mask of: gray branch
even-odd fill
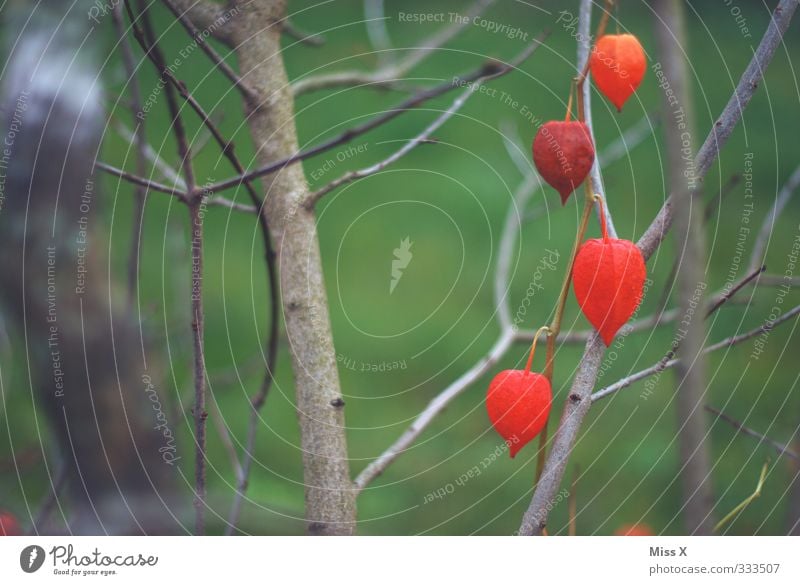
[[[590,403],[589,399],[604,352],[602,343],[596,335],[588,341],[569,395],[559,427],[553,439],[553,445],[530,506],[520,529],[520,535],[539,534],[546,523],[546,509],[559,490],[568,459]],[[734,94],[695,158],[695,165],[698,181],[703,178],[741,117],[744,108],[749,102],[788,26],[798,4],[798,0],[782,0],[776,10],[766,32],[759,45],[750,64],[741,78]],[[637,244],[646,260],[652,255],[667,234],[672,222],[672,198],[668,197],[661,209]]]

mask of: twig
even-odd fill
[[[707,411],[715,415],[720,419],[726,422],[742,434],[748,436],[758,439],[758,440],[771,446],[776,450],[779,456],[785,455],[793,459],[800,461],[800,455],[794,451],[786,444],[774,440],[746,426],[742,423],[711,406],[707,404],[704,407]]]
[[[292,83],[292,89],[295,96],[323,89],[363,85],[381,87],[396,81],[414,68],[436,50],[448,42],[465,28],[471,25],[473,18],[483,13],[495,0],[476,0],[464,15],[453,23],[437,32],[412,50],[408,57],[397,62],[392,61],[377,70],[369,72],[353,70],[313,76],[300,79]]]
[[[202,246],[203,234],[202,197],[197,196],[195,178],[186,134],[178,105],[175,87],[170,83],[165,83],[165,91],[173,129],[178,145],[178,151],[187,188],[186,201],[189,207],[189,216],[192,233],[191,242],[191,323],[194,361],[193,368],[195,397],[193,411],[195,426],[195,535],[202,535],[205,531],[206,464],[206,423],[207,413],[205,409],[205,366],[203,342],[204,328],[204,319],[202,293],[203,251]],[[157,42],[148,14],[146,0],[138,0],[142,29],[138,24],[138,20],[134,13],[129,0],[124,1],[131,23],[133,34],[142,49],[163,77],[172,78]]]
[[[587,343],[569,394],[574,399],[567,402],[544,470],[520,529],[520,535],[540,533],[547,521],[547,506],[559,489],[566,465],[585,416],[591,404],[590,397],[604,352],[601,340],[595,335]],[[741,117],[744,107],[748,104],[784,33],[797,6],[798,0],[781,0],[772,20],[734,94],[695,158],[696,177],[699,181],[703,178]],[[652,255],[667,234],[672,221],[672,200],[670,196],[665,202],[661,209],[637,244],[646,260]]]
[[[577,40],[577,48],[576,69],[579,75],[577,88],[580,119],[586,124],[593,144],[596,144],[593,128],[591,105],[591,83],[588,77],[589,59],[592,41],[591,30],[591,5],[586,6],[584,1],[581,5],[579,20],[579,34]],[[600,170],[600,158],[595,156],[590,173],[589,180],[592,192],[603,197],[604,205],[595,205],[597,214],[604,213],[608,234],[613,238],[617,237],[616,231],[610,209],[610,203],[607,199]],[[602,36],[614,1],[606,0],[603,12],[595,38]],[[580,18],[585,13],[586,17]]]
[[[236,15],[232,10],[227,10],[221,5],[216,4],[209,0],[171,0],[176,8],[197,28],[209,31],[215,38],[227,44],[231,42],[228,25],[232,17]]]
[[[691,99],[691,79],[686,54],[687,33],[683,0],[654,0],[653,12],[658,52],[665,76],[672,88],[672,95],[662,91],[663,130],[666,154],[667,184],[675,201],[673,246],[680,263],[676,276],[679,308],[683,315],[691,315],[694,305],[705,306],[705,288],[698,288],[707,276],[705,272],[708,254],[698,186],[691,163],[685,160],[682,149],[694,152],[694,109]],[[707,421],[697,406],[702,403],[708,384],[706,360],[702,354],[703,344],[707,334],[706,325],[703,320],[686,318],[676,328],[676,340],[680,334],[680,347],[674,350],[682,358],[677,367],[676,409],[680,427],[677,436],[679,459],[679,475],[683,496],[682,510],[684,527],[689,534],[710,535],[713,527],[714,496],[711,481],[712,464]],[[680,120],[674,112],[680,112]]]
[[[716,311],[720,306],[728,301],[734,295],[748,284],[754,280],[765,271],[766,266],[762,266],[756,268],[742,280],[731,288],[731,289],[718,297],[711,305],[707,311],[706,316],[707,317]]]
[[[310,148],[243,174],[208,186],[207,193],[214,193],[237,186],[242,182],[259,178],[342,145],[388,122],[421,104],[446,93],[458,87],[463,87],[480,79],[487,80],[497,78],[514,70],[532,54],[542,44],[549,34],[546,32],[536,37],[528,47],[508,63],[503,63],[496,61],[488,61],[478,68],[462,77],[456,77],[452,80],[418,92],[394,107],[364,123],[347,130],[337,136]]]
[[[560,333],[562,321],[572,279],[572,274],[577,254],[585,234],[592,208],[598,205],[598,215],[604,212],[608,234],[612,237],[616,237],[613,222],[609,221],[608,205],[603,205],[601,210],[596,200],[595,185],[602,189],[602,182],[599,172],[598,162],[595,158],[592,165],[593,173],[583,183],[585,196],[583,212],[579,223],[550,326],[550,334],[547,339],[545,368],[543,374],[552,385],[553,379],[557,338]],[[579,17],[579,32],[576,59],[576,69],[579,75],[575,78],[578,108],[578,119],[586,124],[594,144],[589,98],[590,94],[587,78],[590,63],[589,54],[591,11],[591,2],[582,2]],[[539,449],[535,477],[537,483],[544,469],[549,433],[549,417],[539,436]],[[596,34],[598,38],[603,35],[613,0],[605,0],[606,9],[598,25]]]
[[[210,415],[232,467],[237,480],[242,476],[242,468],[229,430],[222,416],[218,403],[215,399],[210,410]]]
[[[206,201],[209,206],[219,206],[245,213],[252,214],[258,214],[260,205],[258,209],[255,205],[249,205],[236,202],[222,196],[213,196]]]
[[[384,0],[364,0],[364,8],[365,24],[369,40],[372,47],[378,55],[379,64],[389,60],[389,52],[392,46],[391,41],[386,24],[387,18],[384,13]]]
[[[800,287],[800,277],[787,277],[786,275],[770,274],[763,274],[758,280],[758,284],[762,286],[780,286],[787,285],[791,287]]]
[[[696,178],[702,180],[715,160],[741,118],[743,112],[751,100],[789,25],[798,4],[798,0],[781,0],[773,14],[767,29],[747,68],[741,77],[733,94],[695,157]],[[673,219],[673,199],[670,195],[648,228],[636,244],[648,259],[660,244],[670,227]]]
[[[163,179],[170,181],[177,186],[177,190],[182,193],[187,190],[185,182],[176,169],[171,166],[158,155],[151,145],[145,142],[144,147],[144,156],[161,174]],[[132,142],[135,140],[135,133],[121,121],[117,120],[114,125],[116,130],[124,140]]]
[[[325,39],[322,35],[305,31],[296,26],[293,22],[286,18],[281,23],[283,33],[303,44],[313,47],[319,47],[325,45]]]
[[[134,14],[129,0],[124,0],[131,23],[131,31],[147,57],[151,60],[162,77],[168,77],[172,75],[161,52],[156,43],[156,37],[147,11],[148,7],[146,0],[138,0],[138,5],[142,22],[142,28],[138,24],[138,20]],[[191,161],[189,143],[181,116],[175,89],[172,85],[166,83],[165,88],[167,105],[171,116],[172,126],[178,145],[178,152],[184,177],[187,185],[187,198],[192,198],[196,184]]]
[[[731,300],[734,295],[745,287],[749,283],[756,279],[763,269],[763,267],[747,275],[732,287],[730,291],[717,294],[712,302],[710,307],[703,318],[707,319],[727,302]],[[664,365],[675,357],[680,345],[680,341],[674,341],[670,349],[660,361],[659,364]],[[674,366],[681,362],[680,360],[675,360]]]
[[[703,219],[704,223],[708,223],[716,209],[739,182],[741,175],[737,174],[733,174],[726,183],[707,204],[704,210]],[[680,262],[680,256],[676,256],[673,261],[671,270],[662,287],[662,293],[659,301],[656,306],[658,307],[657,311],[661,311],[666,308],[677,274]]]
[[[652,117],[648,115],[644,115],[639,121],[628,128],[613,142],[608,145],[597,155],[597,159],[600,169],[605,168],[611,164],[629,155],[632,148],[640,144],[653,135],[655,127],[659,122],[658,117]]]
[[[185,190],[183,190],[181,185],[177,189],[117,168],[109,164],[98,161],[94,163],[95,169],[101,170],[109,174],[125,180],[135,185],[139,185],[153,191],[164,193],[177,197],[182,200],[185,200]]]
[[[220,71],[226,77],[230,80],[234,87],[246,97],[250,103],[254,105],[258,103],[257,96],[250,86],[239,76],[205,40],[203,33],[211,29],[211,26],[204,27],[202,31],[194,24],[188,13],[180,8],[176,0],[161,0],[187,31],[192,38]]]
[[[761,495],[762,488],[765,482],[767,471],[768,471],[769,461],[768,461],[763,465],[757,485],[753,493],[739,504],[713,527],[713,532],[717,532],[732,520],[750,504]]]
[[[453,103],[426,128],[419,134],[410,140],[384,160],[365,168],[348,172],[312,193],[306,203],[306,207],[313,207],[322,197],[344,184],[378,173],[404,156],[419,145],[425,143],[431,135],[456,113],[461,108],[480,85],[480,81],[477,81],[456,98]]]
[[[447,405],[493,367],[505,354],[513,344],[514,338],[513,332],[506,330],[500,336],[484,358],[466,372],[435,397],[428,405],[415,419],[409,428],[388,448],[376,459],[371,462],[355,479],[354,484],[357,491],[363,490],[370,482],[376,478],[401,454],[409,447],[430,423],[445,409]]]
[[[137,293],[140,262],[141,242],[141,234],[147,193],[141,185],[137,185],[134,190],[135,208],[134,206],[130,250],[128,260],[127,288],[128,302],[131,306]],[[112,19],[116,32],[119,37],[123,64],[127,75],[127,83],[130,88],[130,108],[132,112],[133,120],[137,120],[137,115],[141,110],[141,93],[132,48],[124,24],[122,4],[116,4],[112,10]],[[136,174],[143,177],[146,173],[146,132],[144,119],[139,119],[135,123],[133,140],[136,148]]]
[[[538,174],[527,153],[527,149],[521,146],[522,141],[516,124],[507,119],[500,121],[500,131],[503,137],[503,141],[507,154],[514,164],[522,177],[525,177],[533,173]]]
[[[636,382],[675,366],[679,360],[672,359],[666,362],[662,361],[652,366],[621,379],[611,385],[599,390],[591,395],[591,403],[595,402],[631,385]],[[743,334],[729,337],[707,347],[703,351],[704,355],[721,349],[731,347],[766,332],[800,314],[800,306],[796,306],[773,322],[768,322]]]
[[[759,262],[763,262],[767,245],[771,237],[775,223],[793,194],[800,186],[800,166],[798,166],[788,180],[781,188],[770,210],[767,214],[763,222],[752,250],[750,264],[753,269]]]
[[[501,259],[512,252],[514,239],[519,231],[519,210],[523,208],[537,186],[540,182],[530,173],[519,187],[507,214],[502,235],[495,284],[495,301],[497,305],[498,318],[501,324],[501,334],[485,357],[436,396],[396,441],[358,475],[354,483],[356,489],[360,491],[383,472],[390,464],[412,444],[427,427],[445,408],[452,401],[492,368],[504,355],[515,341],[515,335],[511,325],[506,289],[508,285],[508,263]]]
[[[238,478],[237,490],[232,507],[232,512],[229,517],[228,530],[233,530],[237,521],[242,499],[247,488],[260,410],[265,402],[272,384],[277,358],[279,331],[279,299],[277,271],[269,226],[263,205],[263,201],[256,191],[250,180],[242,180],[253,205],[253,209],[257,212],[264,248],[270,294],[270,330],[264,378],[258,392],[251,402],[251,415],[248,432],[248,438],[244,450],[242,472]],[[244,168],[235,153],[235,145],[221,134],[220,130],[182,82],[178,81],[171,72],[165,71],[170,82],[198,115],[217,143],[222,152],[237,173],[244,174]],[[217,204],[228,203],[230,208],[239,208],[238,204],[217,197],[213,198]],[[208,196],[208,189],[204,186],[200,202]]]

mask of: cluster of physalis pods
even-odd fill
[[[487,393],[486,406],[491,423],[508,444],[511,457],[546,428],[552,401],[551,390],[553,349],[570,283],[583,315],[598,331],[605,344],[610,345],[619,329],[630,319],[641,301],[646,274],[645,262],[640,251],[631,241],[608,237],[602,198],[593,193],[588,177],[595,160],[595,149],[590,131],[584,122],[581,88],[589,72],[599,91],[620,110],[642,81],[646,67],[645,53],[637,38],[630,34],[599,34],[585,69],[573,82],[565,121],[548,121],[540,127],[532,146],[534,163],[542,178],[559,193],[563,205],[580,185],[586,183],[587,200],[582,221],[555,314],[554,325],[541,327],[534,336],[525,370],[503,370],[492,379]],[[548,358],[544,375],[531,371],[537,340],[543,334],[548,335]],[[600,206],[601,237],[582,242],[589,215],[596,201]],[[573,91],[578,97],[578,120],[570,120]]]

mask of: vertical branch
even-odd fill
[[[586,74],[589,63],[589,58],[592,45],[591,26],[591,18],[592,0],[581,0],[579,16],[579,33],[577,41],[577,57],[576,64],[577,72],[581,76],[578,88],[580,108],[583,122],[587,125],[593,145],[597,144],[594,134],[591,107],[591,80]],[[608,199],[604,188],[600,169],[601,165],[600,157],[596,156],[591,169],[589,179],[593,192],[602,196],[605,204],[597,207],[597,213],[604,213],[608,232],[611,237],[617,237]],[[612,7],[610,2],[606,2],[601,22],[601,26],[607,21]],[[602,29],[597,36],[602,35]]]
[[[203,348],[204,326],[202,296],[202,251],[204,198],[197,190],[188,140],[179,109],[177,91],[172,84],[164,82],[166,99],[178,147],[178,151],[187,188],[185,199],[189,207],[189,215],[191,226],[191,314],[193,349],[194,402],[193,413],[195,425],[195,534],[202,535],[205,529],[205,497],[206,493],[205,478],[206,426],[207,413],[205,409],[205,365]],[[162,53],[156,43],[156,36],[149,17],[146,0],[137,0],[142,26],[138,26],[136,17],[130,4],[130,0],[125,1],[131,22],[134,35],[142,48],[158,69],[163,81],[170,75]]]
[[[282,166],[263,178],[267,196],[262,210],[274,239],[277,254],[282,305],[291,352],[303,457],[306,509],[308,531],[313,534],[352,534],[355,529],[355,492],[350,478],[344,420],[344,402],[341,393],[330,324],[314,210],[306,205],[309,195],[302,166]],[[285,16],[285,2],[277,0],[242,0],[234,3],[241,13],[233,23],[232,32],[241,70],[250,72],[248,79],[257,96],[257,107],[245,104],[248,123],[260,163],[265,164],[291,156],[298,151],[292,94],[281,57],[280,27],[264,24],[281,21]]]
[[[112,18],[120,43],[122,58],[130,94],[130,107],[134,124],[133,139],[136,149],[135,169],[138,176],[146,176],[146,135],[144,118],[137,115],[141,112],[141,93],[133,53],[124,24],[122,4],[116,4],[112,11]],[[141,233],[146,200],[146,191],[143,186],[137,184],[134,188],[134,210],[130,248],[127,271],[127,285],[128,303],[132,304],[137,293],[141,246]]]
[[[708,430],[702,407],[707,389],[706,360],[702,352],[707,329],[702,318],[693,318],[695,305],[703,306],[707,254],[703,229],[703,215],[694,163],[685,159],[684,153],[693,152],[694,121],[691,101],[690,72],[687,63],[687,39],[684,10],[681,0],[658,0],[654,3],[656,38],[664,74],[673,91],[672,99],[663,92],[663,121],[668,182],[673,199],[676,254],[680,259],[677,275],[680,313],[684,318],[677,324],[676,339],[683,338],[677,351],[680,361],[677,367],[678,384],[676,402],[679,427],[678,436],[684,504],[684,525],[689,534],[711,534],[714,524],[712,517],[713,497],[711,482],[711,455],[707,440]]]
[[[586,231],[592,208],[595,206],[594,189],[595,182],[601,186],[599,164],[596,157],[592,169],[592,176],[583,181],[585,196],[584,207],[558,299],[550,328],[551,332],[547,340],[544,376],[552,383],[556,350],[555,345],[559,335],[564,311],[569,292],[575,259]],[[591,38],[590,33],[592,0],[583,0],[580,7],[579,18],[579,32],[576,65],[577,72],[576,83],[578,110],[578,119],[588,126],[593,145],[594,141],[589,104],[590,87],[587,81]],[[538,482],[544,470],[548,437],[549,420],[540,434],[536,476]],[[604,13],[598,25],[597,36],[602,36],[609,17],[612,0],[606,0]],[[606,214],[607,228],[612,237],[616,235],[607,206],[598,206],[598,213]]]
[[[383,0],[364,0],[364,10],[365,24],[369,40],[372,47],[377,54],[379,64],[382,64],[394,57],[388,52],[393,48],[386,24],[386,20]]]
[[[548,510],[560,486],[570,454],[591,402],[591,393],[604,352],[603,344],[595,332],[588,340],[569,393],[569,399],[566,404],[540,479],[537,485],[531,502],[523,518],[519,531],[521,535],[542,534],[547,522]],[[760,43],[747,68],[740,79],[733,96],[729,100],[694,159],[694,164],[697,180],[702,180],[740,119],[745,108],[751,99],[787,29],[798,4],[798,0],[781,0]],[[654,253],[666,236],[672,224],[674,207],[671,195],[636,244],[646,260]]]
[[[192,264],[191,277],[191,297],[193,350],[194,400],[193,414],[195,423],[195,440],[196,444],[195,457],[195,534],[200,535],[204,534],[204,510],[206,493],[205,462],[206,436],[205,381],[204,340],[204,319],[202,289],[203,267],[203,214],[205,205],[202,198],[194,198],[189,205],[192,238],[191,251]]]

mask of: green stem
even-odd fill
[[[766,478],[766,474],[768,469],[769,461],[767,461],[763,466],[755,491],[732,510],[722,519],[717,523],[713,529],[713,532],[717,532],[734,518],[751,503],[761,495],[761,491]]]
[[[572,273],[576,255],[585,235],[594,202],[594,194],[590,183],[588,179],[584,182],[586,195],[583,211],[570,258],[558,299],[553,320],[551,324],[546,347],[546,359],[544,375],[552,385],[554,365],[555,346],[557,337],[560,331],[564,311],[571,283]],[[541,477],[545,460],[549,421],[545,425],[540,435],[536,474],[536,482]]]

